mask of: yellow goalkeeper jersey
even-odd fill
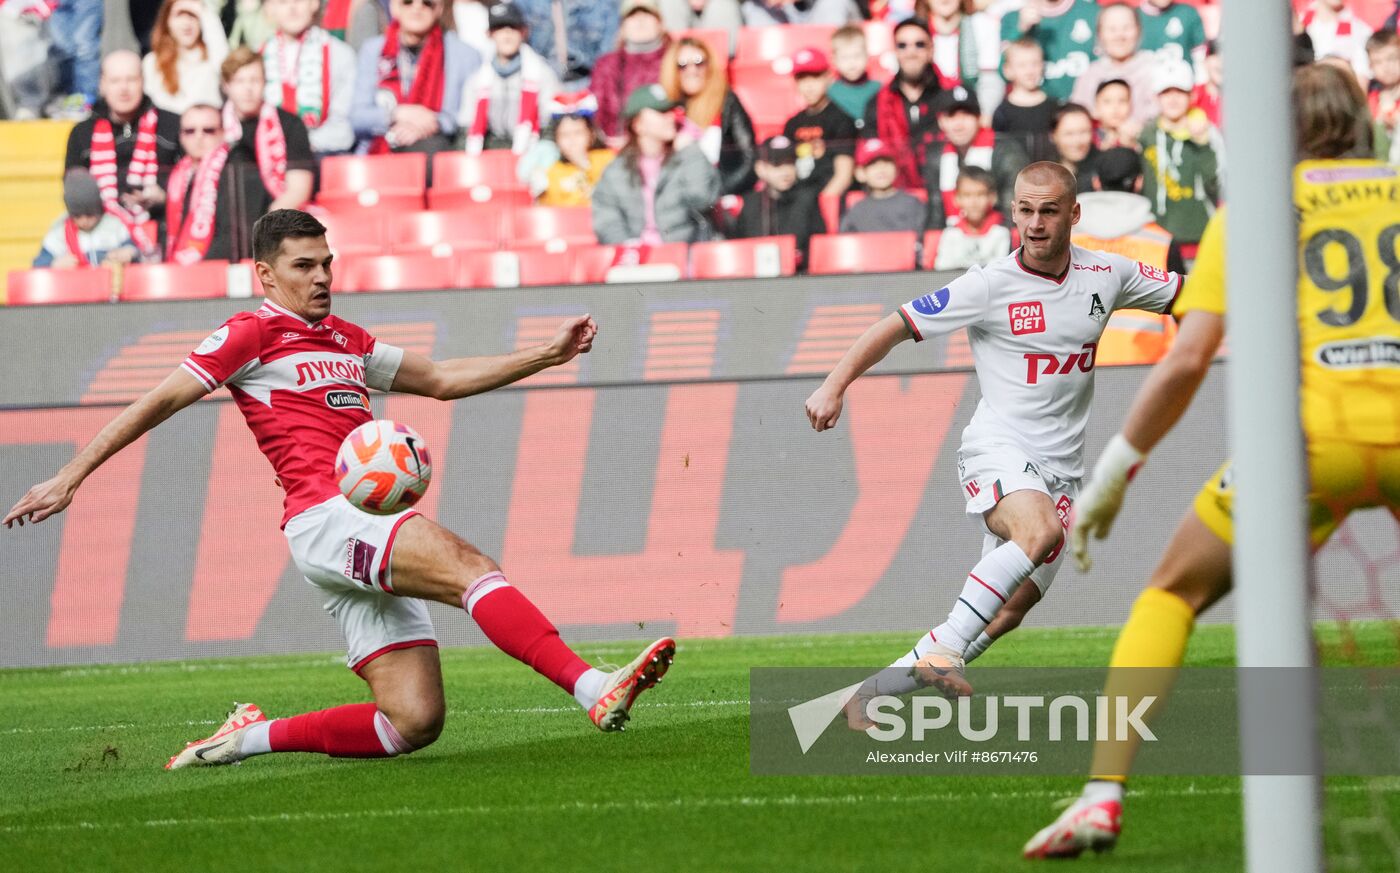
[[[1298,223],[1298,318],[1302,364],[1301,406],[1304,430],[1310,440],[1332,440],[1370,445],[1400,445],[1400,168],[1369,160],[1323,160],[1299,162],[1294,173],[1294,205]],[[1224,314],[1225,306],[1224,210],[1218,211],[1205,230],[1194,267],[1172,311],[1179,317],[1192,310]]]

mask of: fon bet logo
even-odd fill
[[[1043,306],[1040,302],[1022,302],[1009,305],[1008,312],[1011,331],[1013,335],[1020,335],[1045,332],[1046,328]]]

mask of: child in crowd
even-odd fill
[[[1001,213],[996,210],[997,188],[995,177],[987,170],[974,166],[965,166],[959,174],[956,191],[957,222],[951,221],[940,237],[934,263],[934,270],[963,270],[975,265],[982,265],[1009,254],[1011,249],[1011,236]]]
[[[1160,114],[1154,123],[1142,132],[1140,139],[1144,168],[1143,194],[1151,201],[1159,224],[1185,246],[1197,244],[1220,196],[1219,161],[1212,140],[1212,128],[1203,111],[1190,109],[1190,93],[1193,87],[1193,75],[1190,65],[1181,60],[1161,65],[1156,81]]]
[[[796,147],[799,182],[823,194],[841,197],[852,184],[854,168],[853,152],[857,133],[853,120],[833,103],[827,92],[832,80],[829,62],[820,50],[805,48],[795,53],[792,59],[796,88],[804,108],[786,122],[783,133]]]
[[[549,108],[551,123],[545,137],[517,163],[517,175],[520,181],[527,183],[538,204],[557,207],[590,206],[593,189],[615,153],[604,145],[601,132],[595,124],[596,101],[587,90],[556,95]]]
[[[898,175],[897,156],[893,146],[877,138],[863,140],[858,147],[856,177],[867,189],[867,196],[848,210],[840,223],[840,233],[907,231],[922,232],[926,227],[928,210],[926,203],[908,193],[894,188]]]
[[[1045,66],[1043,49],[1033,37],[1023,36],[1009,43],[1004,54],[1004,69],[1009,86],[1004,100],[992,115],[992,128],[995,133],[1020,137],[1032,161],[1053,160],[1054,154],[1048,140],[1051,118],[1061,103],[1047,95],[1042,86]]]
[[[1095,146],[1100,149],[1120,147],[1137,148],[1142,126],[1133,116],[1131,87],[1127,81],[1122,79],[1108,79],[1098,86],[1093,107],[1095,138]]]
[[[1376,154],[1392,163],[1400,161],[1400,38],[1394,30],[1379,30],[1368,39],[1366,47],[1373,78],[1368,95],[1368,100],[1378,135]]]
[[[751,238],[790,234],[796,237],[800,264],[805,264],[811,235],[826,233],[826,227],[818,206],[816,189],[799,184],[797,147],[788,137],[780,135],[769,139],[761,147],[755,167],[764,188],[743,195],[741,211],[732,224],[729,235],[733,238]]]
[[[64,179],[63,192],[66,215],[56,220],[42,240],[40,251],[33,261],[33,266],[65,268],[129,263],[137,256],[137,250],[126,227],[116,216],[106,213],[97,182],[87,170],[73,169]]]
[[[869,56],[864,32],[859,25],[847,25],[834,32],[831,41],[834,67],[839,77],[828,87],[828,96],[840,109],[852,118],[858,131],[863,128],[866,109],[869,102],[881,88],[881,84],[868,76]]]

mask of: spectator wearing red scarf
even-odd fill
[[[945,98],[933,62],[932,35],[927,21],[910,17],[895,27],[894,36],[898,71],[887,86],[879,91],[867,104],[861,135],[866,138],[877,138],[890,145],[898,157],[899,175],[897,187],[904,188],[920,187],[928,145],[938,134],[938,111]]]
[[[230,162],[242,168],[241,172],[256,172],[271,201],[266,211],[285,208],[300,208],[312,198],[315,162],[306,127],[297,116],[264,99],[265,85],[263,58],[245,46],[234,50],[221,66],[222,87],[227,99],[223,109],[223,124],[226,141],[231,145]]]
[[[383,35],[365,41],[360,51],[350,120],[358,136],[367,143],[370,154],[408,151],[430,153],[450,148],[459,128],[457,118],[465,82],[481,64],[480,54],[460,41],[442,22],[445,0],[391,0],[390,12],[393,19]]]
[[[306,126],[313,151],[319,155],[349,152],[356,138],[349,119],[357,61],[355,51],[343,41],[314,23],[321,3],[317,0],[264,0],[263,11],[276,27],[276,32],[262,47],[266,85],[264,100],[298,116]],[[324,21],[328,28],[332,13],[338,11],[335,3],[328,3]]]
[[[264,213],[269,199],[257,172],[239,172],[229,161],[230,146],[225,140],[223,116],[218,108],[201,103],[186,110],[180,117],[180,141],[185,153],[170,174],[167,190],[166,228],[164,255],[167,262],[186,265],[205,260],[233,260],[251,256],[251,229],[254,221]]]

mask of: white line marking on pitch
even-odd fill
[[[532,813],[688,810],[710,807],[790,807],[858,805],[883,803],[900,804],[927,802],[967,802],[967,794],[946,793],[919,795],[791,795],[779,797],[678,798],[667,801],[641,799],[598,802],[570,802],[532,805],[470,806],[439,808],[403,807],[375,810],[319,811],[261,814],[225,817],[171,818],[121,821],[80,821],[54,824],[0,826],[0,833],[12,834],[152,828],[246,825],[309,822],[326,822],[399,817],[498,815]],[[1242,792],[1238,786],[1196,789],[1193,785],[1183,789],[1133,792],[1135,796],[1164,797],[1204,796],[1235,796]],[[1057,799],[1067,796],[1063,791],[1027,791],[978,794],[977,800],[1014,800]],[[1400,793],[1400,785],[1388,784],[1381,786],[1351,785],[1332,787],[1327,794],[1372,792]]]

